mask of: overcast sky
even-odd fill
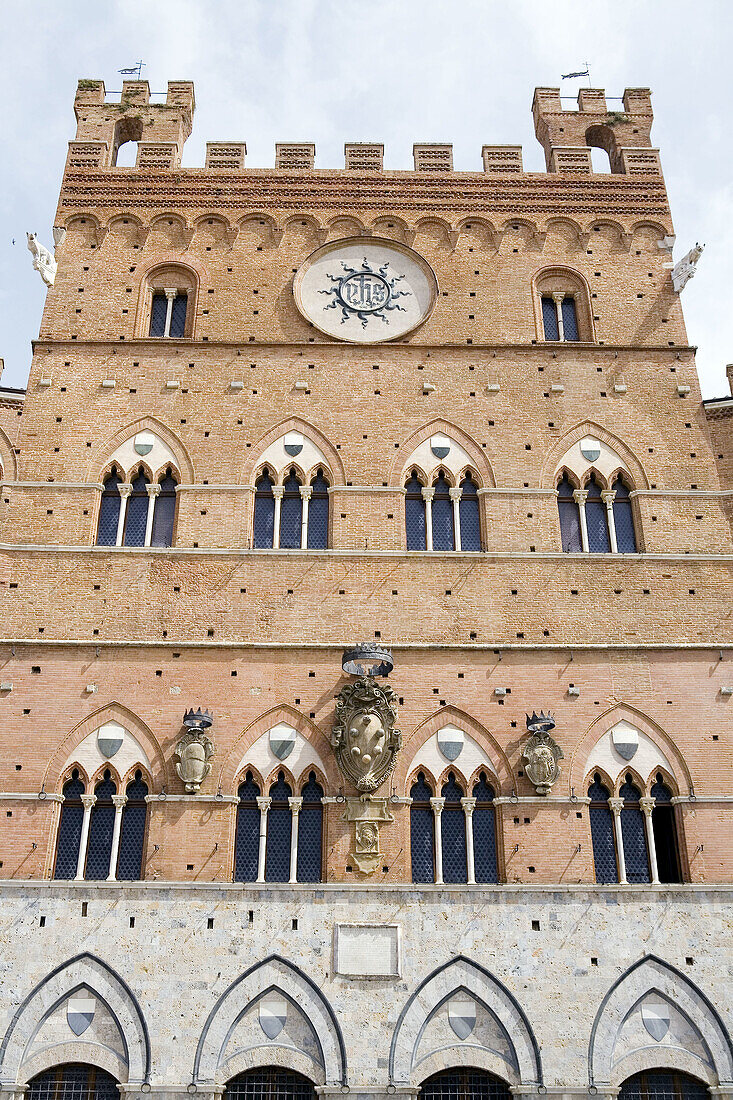
[[[386,168],[409,169],[414,141],[453,142],[456,169],[479,171],[482,143],[523,144],[525,170],[544,171],[542,152],[533,135],[531,104],[534,86],[558,86],[561,74],[590,66],[593,85],[616,97],[628,86],[650,86],[656,118],[651,136],[661,154],[677,235],[676,260],[698,240],[707,245],[696,276],[682,293],[690,342],[699,345],[698,362],[705,397],[726,394],[725,363],[733,360],[733,156],[732,0],[394,0],[4,0],[2,7],[4,48],[0,76],[4,106],[0,198],[0,355],[5,357],[4,385],[24,387],[46,292],[26,248],[25,230],[35,231],[48,246],[68,140],[74,137],[73,97],[78,78],[103,78],[109,91],[122,86],[117,70],[143,59],[152,91],[164,90],[169,79],[193,79],[197,102],[194,132],[185,149],[184,165],[203,166],[205,140],[246,140],[248,166],[272,167],[276,140],[315,140],[318,167],[342,167],[344,141],[384,141]],[[563,95],[576,95],[580,80],[566,80]]]

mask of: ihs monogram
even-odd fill
[[[360,269],[353,268],[342,261],[341,265],[345,273],[341,276],[327,275],[334,286],[327,290],[320,290],[319,293],[332,296],[333,300],[324,309],[340,308],[342,312],[342,325],[354,314],[360,319],[365,329],[371,317],[377,317],[387,324],[389,320],[385,313],[394,310],[404,311],[404,307],[395,300],[410,295],[410,291],[395,289],[396,283],[404,279],[405,275],[392,275],[388,273],[389,262],[385,262],[376,272],[365,257]]]

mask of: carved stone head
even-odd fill
[[[336,717],[331,736],[331,743],[340,769],[345,778],[361,792],[366,793],[376,790],[392,772],[396,762],[396,754],[401,746],[401,732],[393,726],[397,716],[394,691],[388,686],[381,687],[372,676],[364,676],[353,683],[345,685],[336,697]]]

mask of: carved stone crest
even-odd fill
[[[199,710],[195,712],[190,710],[184,715],[184,724],[186,732],[177,743],[175,753],[177,759],[176,770],[188,793],[195,793],[210,773],[212,768],[211,760],[214,754],[214,744],[205,732],[213,723],[213,718],[208,712]]]
[[[331,744],[342,774],[359,792],[368,793],[377,789],[391,773],[396,763],[396,755],[401,746],[401,734],[394,724],[398,715],[395,704],[396,693],[388,686],[381,687],[372,676],[363,676],[353,683],[345,685],[336,697],[336,718],[331,735]]]
[[[551,730],[555,728],[555,722],[551,715],[542,712],[538,715],[533,712],[532,716],[527,715],[527,728],[531,735],[523,749],[522,758],[525,763],[525,772],[539,795],[547,795],[560,773],[558,761],[564,758],[564,754],[550,734]]]

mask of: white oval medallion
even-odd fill
[[[430,265],[412,249],[390,240],[358,237],[329,242],[309,256],[298,271],[294,281],[294,294],[297,307],[306,319],[324,334],[349,342],[376,343],[397,339],[412,331],[430,315],[437,297],[437,281]]]

